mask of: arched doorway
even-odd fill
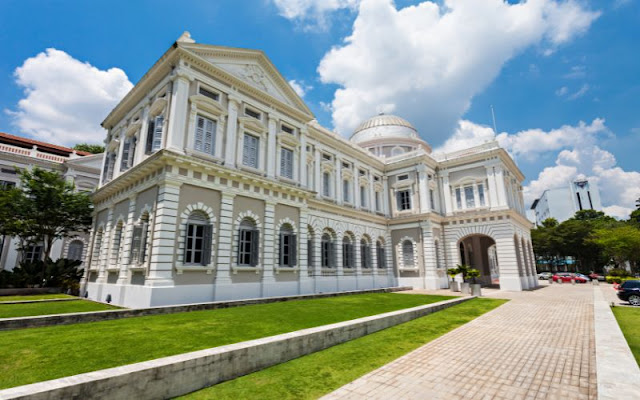
[[[480,273],[480,277],[476,278],[476,281],[484,286],[499,286],[500,282],[499,267],[495,240],[489,236],[481,234],[473,234],[460,239],[457,246],[459,250],[458,260],[460,264],[465,264],[471,268],[477,269]]]

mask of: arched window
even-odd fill
[[[376,246],[377,263],[377,267],[380,269],[386,269],[386,258],[385,249],[383,244],[381,241],[377,241]]]
[[[204,213],[200,211],[195,211],[189,215],[187,222],[187,227],[185,235],[184,264],[201,265],[208,265],[211,261],[211,251],[212,233],[213,227],[209,220],[208,216]]]
[[[350,237],[346,236],[343,239],[343,268],[355,268],[354,246]]]
[[[243,266],[257,266],[259,258],[259,233],[255,223],[251,219],[245,218],[240,224],[238,235],[238,256],[237,254],[238,265]]]
[[[404,268],[411,268],[415,267],[414,258],[414,248],[413,243],[409,240],[405,240],[402,245],[402,250],[403,264]]]
[[[297,262],[297,238],[292,228],[289,224],[283,224],[280,229],[279,238],[279,265],[283,267],[294,267]]]
[[[130,258],[130,264],[141,264],[146,261],[149,225],[149,216],[148,212],[144,212],[140,218],[139,222],[135,225],[133,230],[131,251]]]
[[[324,233],[321,240],[321,266],[324,268],[335,268],[336,266],[335,253],[335,242],[334,244],[331,237],[328,233]]]
[[[65,258],[72,260],[82,261],[82,252],[83,254],[84,243],[80,240],[74,240],[70,242],[67,253],[67,257]]]
[[[94,239],[94,246],[91,258],[91,265],[98,267],[100,260],[100,256],[102,244],[103,234],[104,233],[103,228],[99,228],[96,233]]]
[[[370,269],[371,267],[371,247],[366,239],[361,239],[360,247],[361,253],[361,264],[362,268],[366,269]]]
[[[120,259],[122,243],[122,238],[124,229],[124,225],[123,221],[118,221],[114,232],[112,249],[111,250],[111,261],[116,265],[119,263]]]

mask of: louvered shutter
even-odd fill
[[[146,140],[146,144],[145,153],[148,154],[152,152],[153,144],[153,135],[155,128],[155,121],[151,119],[148,123],[148,127]]]
[[[203,151],[203,142],[205,123],[205,119],[202,117],[197,117],[195,140],[194,149],[197,151]]]
[[[284,258],[285,254],[284,249],[285,245],[284,244],[285,238],[285,234],[281,233],[279,235],[279,249],[278,254],[279,258],[278,265],[280,266],[284,266]]]
[[[297,236],[295,235],[290,235],[290,244],[289,248],[290,254],[289,260],[292,267],[295,267],[297,264]]]
[[[144,223],[141,228],[140,251],[139,249],[138,256],[138,263],[144,263],[146,259],[147,243],[148,227],[148,223]]]
[[[215,141],[216,123],[211,120],[206,120],[205,128],[204,143],[204,152],[213,156],[215,152]]]
[[[138,226],[134,226],[132,242],[130,254],[130,263],[135,263],[141,261],[139,256],[141,248],[142,226],[136,225]]]
[[[313,264],[314,252],[313,243],[311,239],[308,239],[307,242],[307,262],[309,267],[311,267]]]
[[[152,151],[156,151],[160,149],[162,144],[162,140],[163,126],[164,120],[163,116],[157,116],[155,122],[155,126],[153,134],[153,142]]]
[[[332,242],[329,245],[330,254],[329,255],[329,267],[331,268],[335,268],[337,264],[337,260],[336,243]]]
[[[131,139],[126,137],[123,146],[123,148],[121,160],[121,167],[120,167],[122,171],[126,170],[129,166],[129,155],[130,151]]]
[[[137,146],[137,142],[138,140],[136,136],[132,136],[134,137],[131,137],[131,140],[129,152],[128,169],[129,168],[134,165],[135,155],[135,151]]]
[[[250,156],[249,151],[250,153],[250,136],[245,134],[244,136],[243,147],[243,165],[250,165]]]
[[[103,168],[103,182],[107,183],[108,177],[109,159],[108,155],[107,154],[105,157]]]
[[[237,244],[238,242],[237,249],[237,264],[241,265],[241,260],[242,262],[241,256],[242,244],[242,240],[244,231],[245,230],[241,229],[238,231],[238,235]]]
[[[192,261],[189,257],[189,253],[190,247],[189,240],[188,240],[192,230],[192,226],[191,224],[187,224],[187,228],[185,234],[184,241],[183,262],[185,263],[189,263]]]
[[[280,162],[280,175],[284,177],[287,177],[286,158],[287,158],[286,153],[286,149],[282,148],[281,147]]]
[[[202,261],[203,265],[207,265],[211,263],[212,243],[213,225],[205,225],[203,235],[204,236],[203,240],[204,240]]]
[[[257,230],[253,230],[251,236],[251,261],[250,265],[252,266],[256,266],[258,265],[259,255],[259,242],[260,238],[259,237],[260,232]]]

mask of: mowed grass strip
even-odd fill
[[[6,301],[21,301],[42,300],[58,299],[69,298],[74,298],[74,296],[63,294],[40,294],[38,295],[31,295],[9,296],[0,296],[0,303]]]
[[[636,308],[626,307],[614,307],[612,310],[632,352],[638,364],[640,365],[640,307]]]
[[[0,389],[52,379],[229,344],[283,333],[432,303],[453,298],[449,296],[412,295],[388,293],[375,293],[254,305],[206,311],[199,311],[98,322],[0,332]]]
[[[15,304],[0,304],[0,318],[10,318],[45,315],[73,313],[79,312],[100,311],[104,310],[117,309],[117,307],[85,300],[73,300],[75,301],[53,302]]]
[[[180,398],[190,400],[213,399],[259,399],[263,400],[302,399],[316,399],[374,370],[503,304],[506,300],[480,298],[472,300],[432,314],[324,350],[192,393]]]

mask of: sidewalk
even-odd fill
[[[593,296],[594,290],[591,285],[563,285],[550,286],[531,292],[510,292],[491,293],[494,298],[510,298],[510,302],[327,395],[326,399],[567,399],[597,399]]]

